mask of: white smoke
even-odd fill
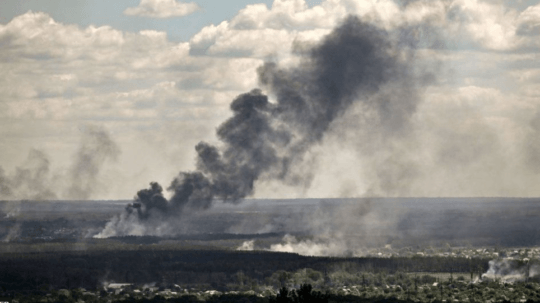
[[[254,249],[254,240],[250,240],[242,243],[242,245],[237,248],[237,250],[242,251],[253,251]]]
[[[151,221],[143,222],[139,221],[135,216],[131,216],[127,213],[121,213],[120,215],[116,215],[108,222],[103,230],[92,237],[95,238],[105,238],[117,236],[126,236],[124,235],[139,236],[150,235],[161,236],[175,234],[174,228],[170,223],[157,219]]]
[[[489,268],[487,272],[482,275],[482,280],[488,280],[499,281],[505,283],[514,282],[525,281],[529,278],[532,278],[536,276],[540,273],[540,267],[534,263],[533,265],[529,264],[529,260],[517,260],[509,258],[494,260],[489,261]]]
[[[367,254],[367,250],[372,247],[381,247],[389,243],[392,238],[399,236],[399,230],[397,226],[399,217],[404,213],[396,203],[380,203],[372,199],[363,199],[361,200],[354,200],[337,205],[323,200],[319,204],[316,211],[311,213],[305,213],[303,219],[295,221],[300,226],[289,229],[298,230],[302,227],[309,237],[298,238],[287,234],[280,243],[271,245],[270,250],[275,251],[297,253],[301,255],[320,256],[363,256]]]
[[[342,241],[338,239],[308,239],[299,241],[297,238],[291,235],[285,235],[282,243],[275,244],[270,246],[270,251],[283,252],[295,253],[306,256],[342,256],[351,254],[347,245]]]
[[[21,210],[20,203],[17,201],[8,201],[4,203],[2,207],[2,212],[6,213],[5,214],[4,218],[6,219],[9,218],[17,218]]]
[[[7,234],[1,241],[7,243],[7,242],[11,242],[14,239],[20,238],[19,237],[21,233],[21,225],[19,222],[12,227],[10,228],[8,233]]]

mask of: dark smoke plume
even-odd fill
[[[88,127],[84,130],[80,145],[75,155],[74,163],[70,169],[69,173],[71,180],[71,184],[67,192],[68,197],[74,199],[88,199],[95,190],[98,185],[97,180],[98,175],[103,165],[110,160],[116,160],[121,150],[105,130],[97,127]]]
[[[384,85],[395,82],[411,82],[403,94],[409,94],[415,89],[410,63],[404,59],[403,49],[398,49],[389,33],[361,21],[355,17],[349,17],[317,45],[300,53],[301,63],[296,67],[284,68],[275,63],[266,63],[258,69],[259,81],[275,98],[275,102],[271,102],[258,88],[235,98],[230,106],[233,116],[217,128],[217,136],[223,144],[217,147],[201,141],[197,146],[196,172],[181,172],[167,189],[173,193],[168,201],[163,195],[161,186],[156,183],[151,183],[151,188],[139,191],[133,204],[127,206],[127,212],[109,223],[99,237],[135,232],[126,225],[135,224],[139,227],[154,217],[159,218],[170,216],[176,217],[187,209],[195,210],[209,208],[215,200],[234,203],[254,193],[254,182],[263,179],[276,179],[292,185],[308,185],[310,176],[295,174],[295,165],[302,161],[310,147],[320,142],[332,123],[339,118],[356,103],[361,103],[365,110],[378,117],[379,121],[388,121],[397,129],[405,125],[409,116],[416,108],[416,102],[410,102],[408,96],[404,96],[403,102],[375,97]],[[157,233],[146,229],[144,233]]]

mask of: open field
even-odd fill
[[[214,207],[204,212],[196,213],[181,219],[173,234],[158,235],[165,238],[194,239],[193,235],[212,234],[217,241],[217,234],[237,235],[262,234],[314,236],[317,228],[328,230],[344,227],[337,225],[343,212],[358,214],[358,222],[366,221],[362,227],[377,234],[371,237],[361,230],[342,230],[344,236],[363,241],[364,246],[384,246],[389,244],[393,247],[442,247],[446,245],[479,249],[485,247],[532,247],[540,245],[540,226],[537,222],[540,215],[540,199],[502,198],[398,198],[394,199],[366,198],[361,199],[308,199],[286,200],[248,200],[238,205],[216,203]],[[0,238],[5,242],[25,242],[85,239],[97,234],[113,216],[122,212],[129,201],[44,201],[40,202],[26,201],[0,202]],[[371,216],[381,221],[388,220],[383,224],[368,221]],[[313,225],[323,220],[326,225]]]

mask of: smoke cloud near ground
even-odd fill
[[[540,273],[540,268],[537,264],[530,265],[528,261],[523,261],[505,258],[506,259],[502,259],[494,260],[489,261],[489,268],[487,272],[482,275],[482,280],[488,280],[504,282],[505,283],[510,282],[527,281],[527,279],[535,277]]]
[[[0,166],[0,199],[9,200],[42,200],[65,199],[75,199],[79,200],[91,198],[96,191],[103,191],[106,185],[99,182],[100,173],[107,162],[116,160],[120,152],[119,148],[105,129],[93,126],[88,126],[83,129],[78,149],[74,155],[72,164],[66,171],[62,169],[52,170],[49,158],[44,152],[36,149],[30,150],[24,163],[16,168],[12,174],[7,174]]]
[[[307,188],[312,184],[315,167],[311,168],[307,165],[313,161],[312,149],[323,143],[325,136],[335,123],[353,109],[366,121],[367,128],[376,127],[386,134],[397,135],[408,132],[408,124],[420,101],[419,94],[420,87],[426,84],[414,66],[414,42],[397,39],[394,34],[361,21],[356,17],[349,17],[317,45],[299,49],[300,62],[294,67],[284,67],[274,62],[267,62],[258,69],[259,81],[262,87],[270,93],[267,97],[260,88],[240,95],[233,100],[230,107],[234,115],[218,127],[217,136],[221,143],[218,147],[201,141],[195,148],[197,153],[196,170],[191,172],[181,172],[167,188],[172,194],[171,199],[166,199],[161,185],[152,182],[150,188],[139,191],[133,203],[127,206],[125,213],[113,219],[97,237],[121,235],[153,234],[158,235],[174,232],[174,225],[178,223],[182,214],[209,208],[215,200],[234,204],[254,193],[256,183],[268,180],[277,180],[284,185]]]
[[[341,203],[337,206],[332,203],[321,200],[313,213],[306,213],[296,220],[287,222],[286,230],[300,230],[301,237],[290,235],[285,235],[280,243],[273,244],[268,247],[256,247],[260,249],[267,249],[271,251],[291,252],[309,256],[365,256],[368,248],[385,246],[394,239],[401,237],[399,230],[400,217],[406,212],[399,207],[399,202],[392,202],[380,203],[376,200],[366,198],[361,200],[352,200],[347,203]]]
[[[318,237],[315,239],[299,240],[294,236],[290,235],[286,235],[283,239],[282,243],[274,244],[270,246],[270,251],[296,253],[301,255],[310,256],[358,256],[356,252],[352,252],[346,243],[344,243],[342,239],[333,239]]]

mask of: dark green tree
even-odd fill
[[[271,303],[328,303],[328,297],[320,292],[312,290],[312,284],[302,284],[298,290],[294,290],[290,292],[286,287],[282,287],[278,293],[275,298],[270,298]]]
[[[275,298],[273,297],[269,299],[270,303],[285,303],[292,302],[289,297],[289,289],[288,291],[287,287],[283,286],[279,291]]]

